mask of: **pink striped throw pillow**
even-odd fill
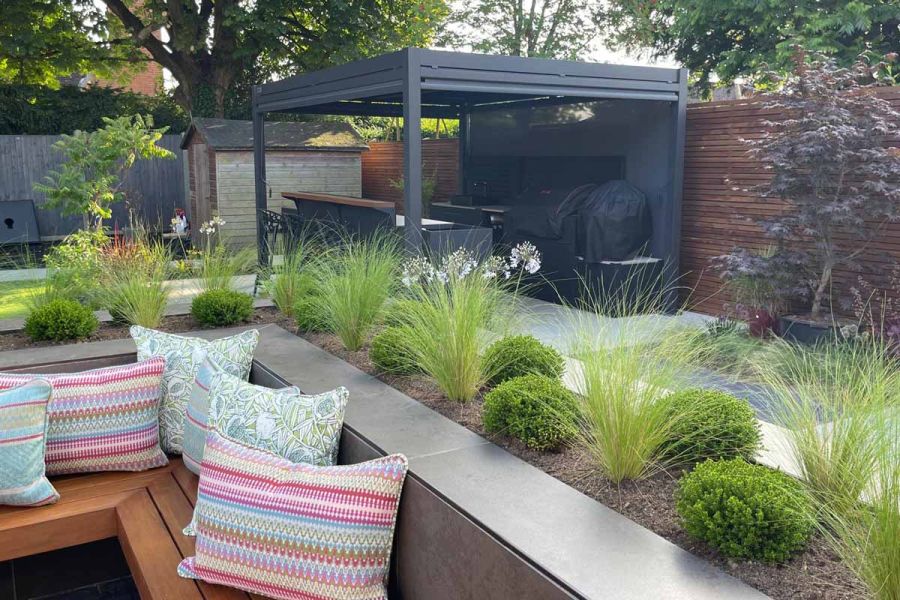
[[[165,360],[160,356],[139,363],[97,369],[78,373],[45,375],[0,373],[0,389],[8,389],[38,378],[48,381],[53,386],[53,394],[49,405],[45,460],[47,475],[107,471],[140,471],[165,465],[169,462],[160,447],[158,414]]]
[[[322,467],[293,462],[218,434],[213,428],[208,434],[202,463],[195,515],[197,536],[195,556],[184,559],[177,569],[180,575],[284,600],[385,600],[393,537],[401,491],[408,467],[406,456],[396,454],[358,464]]]

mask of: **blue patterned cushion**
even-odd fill
[[[36,379],[21,386],[0,392],[0,504],[20,506],[38,506],[55,502],[60,497],[46,477],[44,455],[47,421],[47,409],[53,389],[48,381]]]

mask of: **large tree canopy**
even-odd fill
[[[598,29],[592,21],[588,0],[457,0],[449,20],[450,25],[440,38],[441,43],[453,47],[468,47],[478,52],[529,57],[577,59],[594,39]]]
[[[103,27],[103,15],[93,3],[77,4],[70,1],[50,0],[3,0],[0,22],[0,82],[20,84],[34,84],[58,87],[58,76],[90,72],[103,76],[109,76],[122,70],[130,62],[140,62],[147,57],[135,51],[130,43],[110,42],[111,36]]]
[[[794,45],[800,45],[810,51],[825,53],[845,65],[852,64],[862,52],[871,52],[873,56],[880,56],[900,48],[900,2],[891,0],[604,0],[596,18],[613,29],[613,41],[622,47],[634,51],[649,48],[654,56],[672,56],[692,71],[701,85],[708,86],[711,74],[728,83],[738,76],[753,76],[769,69],[789,72]]]
[[[36,37],[54,35],[41,44],[24,45],[18,61],[46,79],[75,70],[95,70],[92,61],[52,63],[43,58],[61,49],[78,54],[84,44],[106,50],[106,56],[131,50],[131,61],[146,55],[169,71],[177,83],[173,96],[185,108],[201,114],[224,114],[227,97],[237,82],[245,86],[274,75],[287,75],[411,45],[426,44],[447,11],[443,0],[222,0],[39,0],[52,14],[67,18],[64,27],[45,21],[36,23]],[[4,23],[9,23],[7,9],[27,13],[34,0],[4,0]],[[69,15],[91,13],[80,24]]]

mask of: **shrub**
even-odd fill
[[[751,460],[761,445],[761,435],[754,411],[748,403],[730,394],[714,390],[688,389],[667,396],[664,401],[668,405],[670,417],[669,441],[666,445],[667,454],[677,461],[696,462],[707,458],[718,459],[727,459],[740,457]]]
[[[806,497],[800,484],[786,474],[738,459],[723,461],[706,461],[681,478],[676,494],[676,509],[688,534],[708,543],[727,556],[775,562],[785,561],[804,547],[812,532],[813,526]]]
[[[409,351],[409,334],[400,327],[387,327],[373,337],[369,352],[370,358],[375,366],[381,371],[396,374],[412,374],[420,372],[412,358]]]
[[[99,327],[99,322],[89,307],[85,306],[74,300],[60,299],[54,299],[43,304],[34,309],[25,321],[25,332],[33,340],[38,341],[47,340],[60,341],[84,338],[92,334]]]
[[[195,297],[191,306],[191,313],[195,320],[202,325],[215,327],[226,326],[249,320],[253,312],[253,298],[248,294],[226,289],[214,289],[202,293]]]
[[[536,374],[529,374],[504,381],[485,396],[483,415],[483,423],[487,431],[505,433],[520,440],[529,447],[539,450],[552,449],[571,439],[575,432],[576,398],[558,379]]]
[[[506,336],[491,345],[485,353],[484,360],[495,367],[491,383],[496,385],[513,378],[531,374],[537,374],[558,380],[562,376],[564,369],[564,360],[560,353],[552,347],[543,344],[533,336],[527,335]]]

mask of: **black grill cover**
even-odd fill
[[[593,191],[582,204],[578,210],[579,222],[584,228],[584,243],[585,261],[590,262],[599,262],[603,260],[626,260],[632,258],[645,247],[652,234],[652,219],[649,205],[643,192],[624,180],[615,180],[604,183]]]

